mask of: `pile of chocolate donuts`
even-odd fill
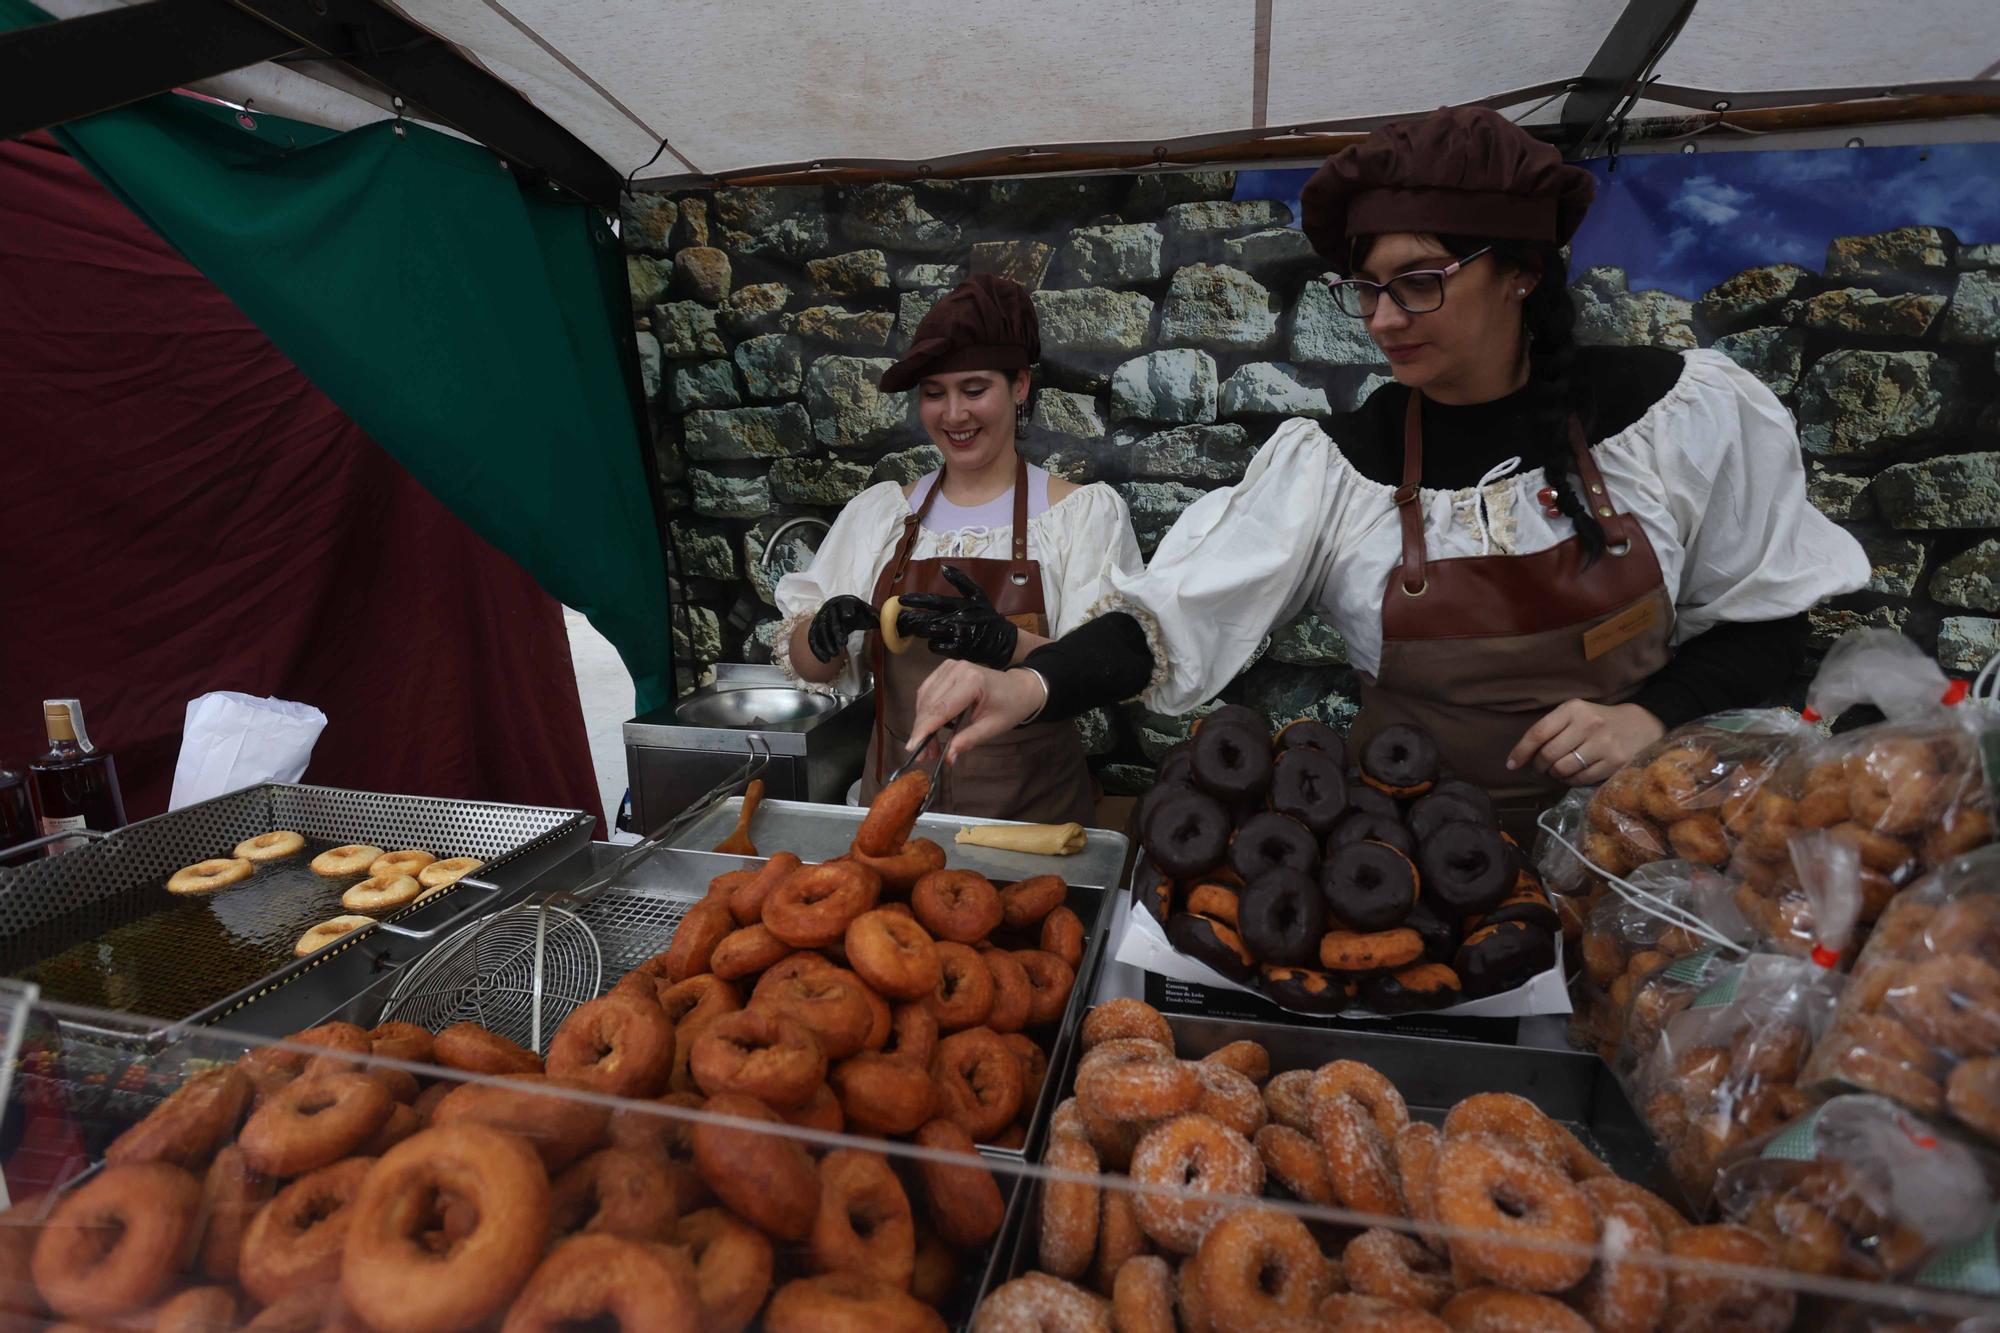
[[[1122,999],[1095,1008],[1085,1021],[1074,1097],[1060,1105],[1043,1163],[1065,1174],[1041,1183],[1035,1212],[1038,1270],[993,1289],[973,1318],[973,1333],[1052,1329],[1139,1333],[1221,1333],[1233,1329],[1548,1330],[1552,1333],[1789,1327],[1796,1306],[1792,1294],[1702,1264],[1772,1267],[1778,1258],[1770,1240],[1740,1225],[1694,1226],[1667,1201],[1617,1176],[1567,1129],[1520,1096],[1475,1094],[1450,1109],[1440,1126],[1412,1119],[1401,1092],[1374,1068],[1351,1059],[1273,1075],[1265,1048],[1240,1040],[1191,1062],[1178,1058],[1167,1020],[1140,1002]],[[1298,1201],[1370,1214],[1395,1223],[1362,1229],[1314,1224],[1259,1200],[1269,1186]],[[1698,1262],[1663,1266],[1660,1257]]]
[[[1340,733],[1315,720],[1294,721],[1272,736],[1253,710],[1230,704],[1199,720],[1191,739],[1168,752],[1136,813],[1145,856],[1139,889],[1176,948],[1291,1010],[1328,1015],[1363,1007],[1381,1014],[1434,1009],[1512,989],[1553,965],[1561,922],[1535,871],[1495,820],[1491,799],[1477,786],[1443,776],[1436,742],[1419,728],[1398,724],[1382,728],[1352,758]]]

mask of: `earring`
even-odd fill
[[[1527,296],[1527,289],[1523,288],[1519,288],[1517,291],[1517,295],[1523,297]]]
[[[1016,432],[1017,438],[1026,438],[1030,433],[1031,410],[1028,400],[1021,400],[1016,407]]]

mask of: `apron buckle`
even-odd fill
[[[1393,499],[1395,504],[1400,507],[1413,503],[1417,498],[1421,489],[1419,483],[1411,482],[1398,486],[1393,493]]]

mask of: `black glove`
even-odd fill
[[[900,600],[907,615],[898,617],[898,630],[926,638],[935,655],[965,660],[999,671],[1012,664],[1020,630],[998,612],[973,580],[951,565],[941,568],[945,578],[965,596],[956,598],[937,594],[910,594]]]
[[[832,662],[844,653],[848,637],[853,633],[877,627],[879,623],[878,613],[863,599],[850,595],[838,595],[825,602],[816,614],[809,628],[808,645],[814,656],[821,662]]]

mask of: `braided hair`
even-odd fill
[[[1495,260],[1540,278],[1522,304],[1534,415],[1533,436],[1538,446],[1526,462],[1542,468],[1558,511],[1572,520],[1587,563],[1593,563],[1605,549],[1605,532],[1572,476],[1575,464],[1568,437],[1568,420],[1573,411],[1585,425],[1587,437],[1593,413],[1588,388],[1574,380],[1576,306],[1568,284],[1568,260],[1562,249],[1555,244],[1442,234],[1437,239],[1455,255],[1467,255],[1490,245]],[[1353,248],[1353,265],[1360,265],[1372,238],[1361,237]]]

